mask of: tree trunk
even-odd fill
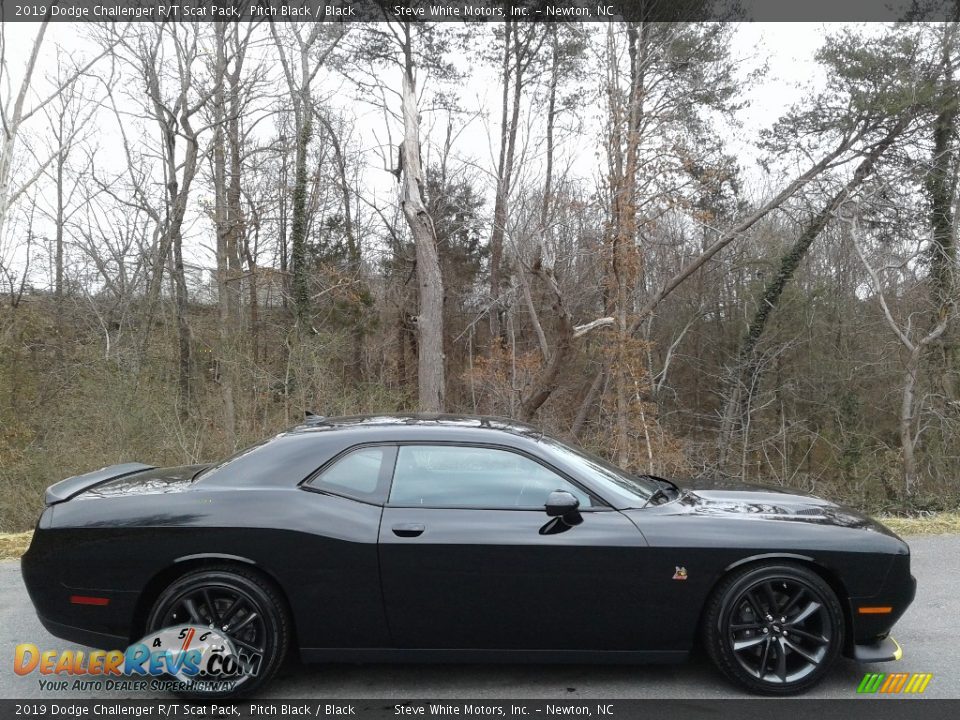
[[[543,279],[552,296],[552,310],[555,321],[558,325],[557,335],[552,352],[546,362],[545,368],[539,373],[529,394],[520,404],[520,417],[525,421],[531,421],[543,404],[558,387],[562,373],[573,346],[575,328],[569,312],[566,307],[554,273],[552,255],[548,253],[542,265],[535,265],[537,274]]]
[[[606,371],[602,370],[595,374],[571,427],[570,432],[574,439],[579,438],[595,404],[602,391]]]
[[[229,96],[221,84],[215,95],[215,109],[217,124],[213,146],[214,184],[216,203],[215,216],[217,235],[217,281],[219,321],[218,377],[223,403],[223,426],[226,443],[231,448],[235,448],[237,435],[236,426],[235,377],[239,351],[238,342],[240,318],[240,301],[239,282],[240,266],[239,247],[243,231],[241,213],[239,111],[239,76],[242,54],[238,51],[234,56],[234,68],[229,70],[226,59],[227,25],[219,22],[216,26],[217,34],[217,71],[224,76],[229,88]]]
[[[13,157],[20,128],[24,116],[23,111],[24,102],[29,90],[33,74],[49,21],[49,10],[41,24],[34,40],[30,55],[25,68],[24,73],[14,104],[12,114],[4,121],[2,131],[2,146],[0,146],[0,236],[2,236],[9,208],[11,196],[11,176],[13,164]]]
[[[64,291],[64,201],[63,190],[65,157],[63,148],[61,147],[56,160],[56,217],[55,240],[55,298],[58,309],[57,318],[59,324],[62,319],[62,313],[61,309]],[[63,135],[61,131],[61,140]]]
[[[301,100],[303,104],[301,124],[297,131],[295,153],[295,161],[290,246],[291,244],[290,261],[292,276],[292,291],[295,320],[299,332],[307,331],[310,317],[310,304],[309,288],[306,264],[307,208],[307,169],[308,151],[312,133],[312,124],[308,98]]]
[[[280,176],[280,181],[278,190],[279,260],[282,282],[281,305],[284,310],[288,310],[288,299],[290,288],[288,265],[288,226],[287,209],[288,201],[287,197],[288,177],[288,153],[284,137],[280,136],[283,143]]]
[[[610,103],[609,181],[611,198],[610,259],[608,284],[613,294],[612,314],[615,322],[615,337],[614,360],[612,369],[615,395],[615,442],[618,464],[624,467],[629,466],[631,457],[630,418],[634,394],[634,376],[629,345],[632,334],[629,321],[630,296],[639,276],[642,258],[637,247],[637,222],[636,193],[638,154],[644,97],[644,80],[643,67],[647,37],[643,25],[628,23],[630,67],[629,88],[625,106],[620,98],[618,72],[614,64],[611,69],[609,95]]]
[[[923,346],[919,345],[910,351],[905,371],[899,422],[900,440],[903,459],[903,485],[907,495],[911,494],[917,479],[917,466],[915,454],[915,439],[913,430],[914,420],[915,390]]]
[[[401,155],[402,185],[401,206],[415,243],[417,277],[419,293],[419,315],[417,319],[418,347],[418,377],[419,409],[425,412],[441,412],[444,408],[443,307],[443,283],[433,222],[427,209],[424,194],[424,180],[420,154],[420,130],[413,69],[408,53],[408,60],[403,74],[402,109],[404,136]]]
[[[322,114],[318,113],[318,118],[329,136],[334,152],[338,183],[343,210],[344,228],[350,272],[355,279],[356,284],[361,285],[362,255],[360,241],[355,232],[351,204],[351,192],[347,175],[346,160],[340,140],[332,124]],[[363,375],[363,348],[365,336],[363,318],[363,307],[359,299],[351,307],[350,319],[353,344],[353,372],[355,379],[360,380]]]
[[[179,230],[172,236],[173,264],[173,279],[175,294],[175,309],[178,344],[178,408],[181,418],[186,419],[191,403],[191,364],[190,329],[188,319],[188,299],[184,265],[182,253],[182,236]]]
[[[510,196],[519,118],[523,69],[520,56],[521,49],[517,35],[517,27],[515,22],[508,20],[504,24],[504,49],[502,62],[503,102],[501,118],[500,149],[493,221],[490,244],[491,340],[491,351],[504,343],[503,324],[504,310],[501,306],[500,299],[503,246],[508,218]],[[513,65],[511,69],[511,52],[515,55]]]
[[[938,110],[933,127],[933,153],[926,181],[926,187],[930,202],[930,221],[932,233],[930,252],[930,269],[935,320],[956,302],[956,264],[957,260],[954,206],[956,195],[958,166],[955,142],[960,95],[954,75],[952,54],[956,43],[957,22],[945,24],[941,50],[942,86],[937,100]],[[935,353],[935,361],[944,393],[947,399],[953,402],[960,401],[960,349],[952,327],[948,327],[939,340],[939,353]]]

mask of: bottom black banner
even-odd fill
[[[808,717],[820,720],[903,720],[911,718],[949,720],[960,717],[960,700],[917,699],[861,698],[846,700],[765,699],[724,700],[547,700],[292,700],[200,702],[153,700],[83,700],[32,701],[0,700],[0,718],[175,718],[307,718],[380,720],[390,718],[437,720],[471,720],[495,718],[530,720],[542,718],[594,718],[598,720],[648,720],[736,718],[740,720],[795,720]]]

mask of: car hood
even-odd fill
[[[894,533],[878,522],[857,510],[819,497],[787,488],[748,484],[740,481],[698,479],[679,484],[683,492],[676,501],[663,506],[675,505],[678,512],[715,516],[755,518],[788,522],[801,522],[876,531],[896,537]]]
[[[190,487],[197,473],[210,465],[190,465],[164,468],[154,468],[118,478],[96,485],[76,497],[83,499],[178,492]]]

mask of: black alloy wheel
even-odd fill
[[[718,586],[707,609],[706,644],[713,661],[726,676],[753,692],[774,695],[796,694],[807,690],[822,678],[836,658],[842,645],[844,628],[843,614],[835,593],[821,577],[801,565],[779,564],[754,566],[734,574]]]
[[[271,584],[256,573],[233,567],[227,568],[207,568],[188,573],[176,580],[160,594],[147,620],[147,633],[153,633],[168,627],[192,625],[211,629],[230,640],[239,654],[250,660],[256,672],[239,674],[232,689],[228,691],[213,689],[201,683],[180,693],[191,697],[214,698],[245,695],[263,685],[274,676],[286,656],[290,642],[290,624],[284,604]]]

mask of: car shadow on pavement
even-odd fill
[[[477,664],[331,664],[306,665],[290,662],[262,694],[264,698],[310,698],[459,699],[633,699],[656,698],[705,699],[754,697],[726,681],[701,652],[685,663],[665,665]],[[884,672],[880,665],[862,665],[841,657],[823,682],[802,697],[817,698],[852,698],[865,672]]]

